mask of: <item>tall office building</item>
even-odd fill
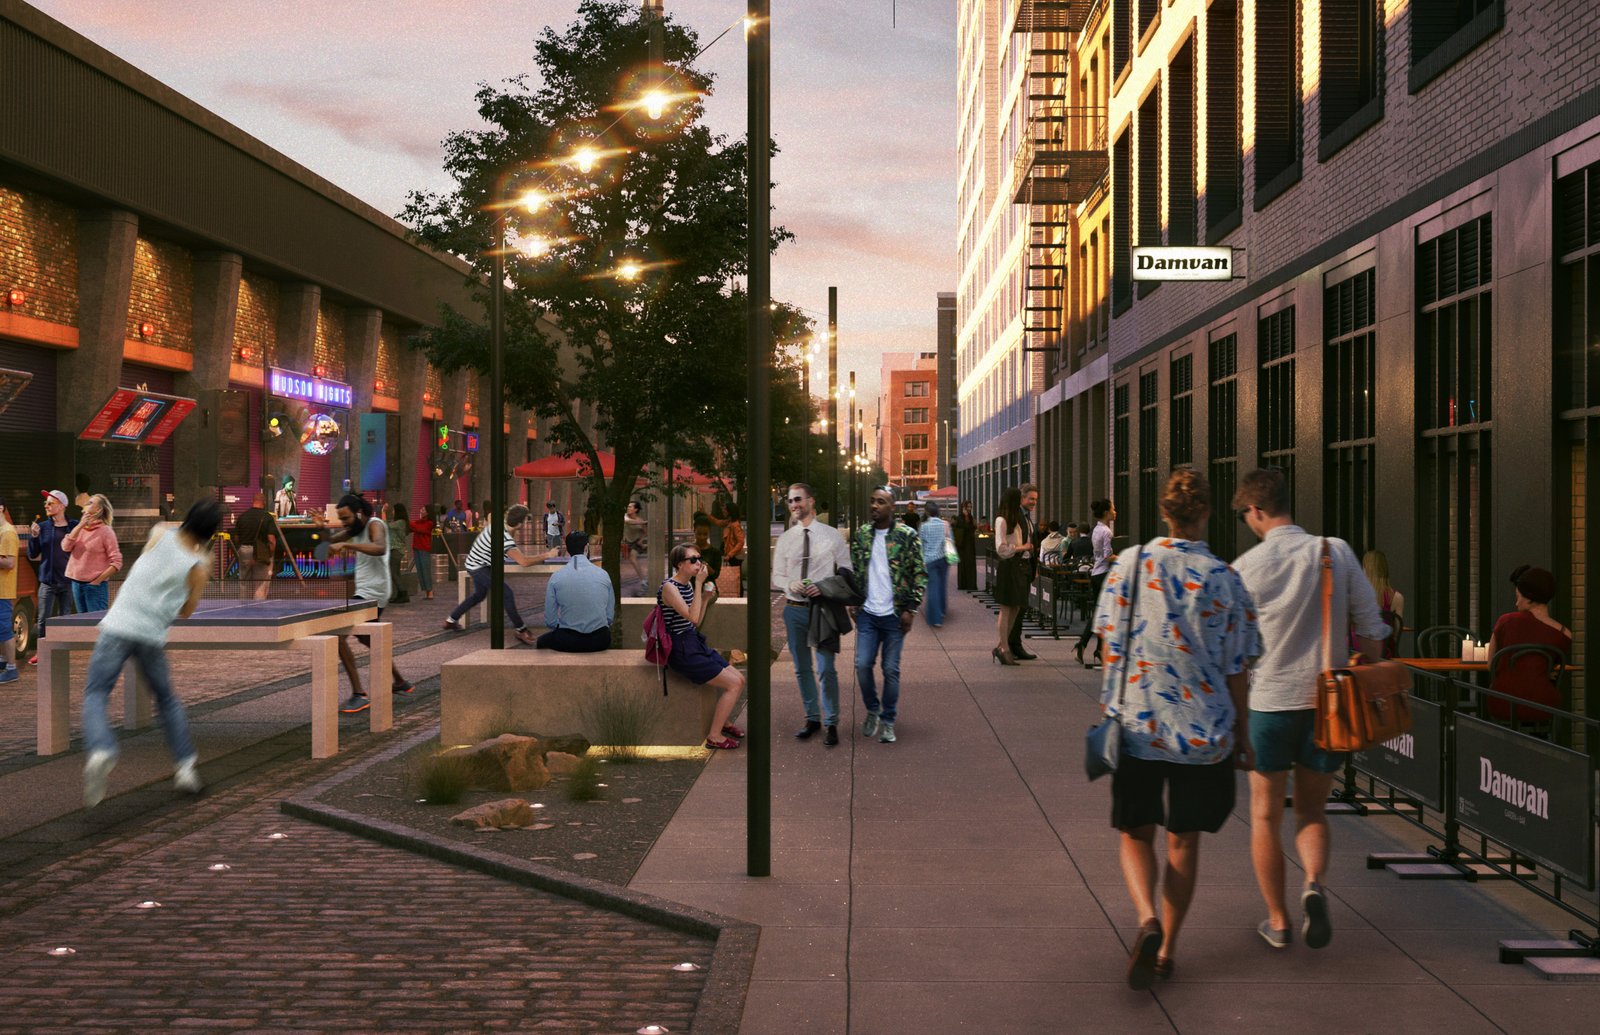
[[[954,292],[938,292],[937,297],[936,340],[937,396],[935,432],[937,443],[934,460],[937,471],[936,483],[939,487],[956,485],[955,446],[955,435],[958,424],[956,397],[956,333],[957,315],[956,296]]]

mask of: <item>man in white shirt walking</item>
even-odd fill
[[[1308,948],[1323,948],[1333,936],[1322,880],[1327,868],[1331,839],[1324,809],[1332,784],[1348,756],[1323,750],[1314,744],[1316,688],[1324,660],[1321,598],[1324,542],[1332,570],[1331,638],[1340,661],[1352,628],[1365,658],[1379,662],[1388,628],[1379,615],[1375,594],[1351,548],[1341,539],[1312,536],[1292,521],[1289,488],[1282,472],[1271,468],[1254,470],[1243,477],[1232,501],[1237,514],[1261,541],[1241,556],[1234,564],[1258,610],[1264,652],[1251,672],[1248,728],[1256,767],[1249,777],[1251,792],[1252,856],[1259,885],[1270,914],[1257,931],[1274,949],[1286,949],[1292,939],[1286,904],[1281,828],[1287,778],[1292,769],[1297,851],[1306,879],[1301,899],[1304,916],[1301,933]]]
[[[772,569],[772,589],[784,595],[783,616],[788,643],[805,711],[805,724],[794,736],[804,741],[825,728],[824,745],[838,745],[839,689],[835,654],[821,650],[813,651],[808,641],[813,601],[821,594],[815,583],[832,575],[841,567],[849,567],[849,553],[843,537],[835,528],[816,520],[816,504],[811,487],[803,482],[790,485],[786,501],[795,522],[780,536],[775,547]],[[822,695],[819,702],[818,679],[820,675]]]

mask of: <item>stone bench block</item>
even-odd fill
[[[728,597],[719,599],[710,606],[702,621],[701,630],[710,646],[726,655],[728,650],[737,649],[748,652],[747,598]],[[654,597],[624,597],[621,602],[620,622],[621,646],[643,648],[642,632],[644,619],[656,603]]]
[[[442,666],[440,703],[441,743],[446,746],[470,744],[508,732],[530,734],[577,730],[597,745],[607,741],[594,716],[594,702],[602,693],[634,695],[654,714],[654,725],[647,741],[650,746],[703,745],[712,718],[717,692],[694,685],[674,672],[667,671],[668,694],[663,697],[659,669],[645,661],[643,650],[612,650],[587,655],[523,649],[493,650],[484,649],[447,662]]]

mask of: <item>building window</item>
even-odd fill
[[[905,396],[910,397],[927,397],[929,394],[929,382],[921,381],[917,382],[905,382]]]
[[[927,434],[908,434],[903,437],[903,449],[907,451],[918,450],[926,450],[928,447],[928,442],[929,438]]]
[[[1114,62],[1112,75],[1113,81],[1120,76],[1127,67],[1131,57],[1132,47],[1130,10],[1133,0],[1112,0],[1112,29]]]
[[[1214,244],[1238,226],[1241,218],[1242,150],[1240,131],[1240,53],[1239,22],[1236,0],[1216,0],[1206,12],[1207,117],[1205,197],[1207,241]]]
[[[1138,245],[1143,246],[1161,246],[1160,177],[1161,143],[1160,138],[1160,86],[1154,88],[1139,107],[1137,115],[1138,176]],[[1160,281],[1140,281],[1139,286],[1139,297],[1143,297],[1160,287]]]
[[[927,408],[907,408],[904,412],[904,423],[909,425],[912,424],[927,424],[929,411]]]
[[[1141,375],[1139,381],[1140,401],[1139,424],[1139,462],[1140,490],[1138,522],[1140,542],[1147,542],[1157,535],[1158,502],[1160,491],[1156,441],[1159,423],[1158,374],[1153,370]]]
[[[1167,243],[1171,245],[1192,245],[1196,243],[1195,134],[1194,40],[1192,35],[1173,59],[1168,71],[1168,126],[1168,196]]]
[[[1258,417],[1259,455],[1262,466],[1278,468],[1284,472],[1291,501],[1295,499],[1295,325],[1295,308],[1290,306],[1258,321]]]
[[[1192,357],[1186,354],[1171,361],[1169,376],[1170,463],[1174,468],[1192,463],[1193,458],[1192,441]]]
[[[1504,20],[1504,0],[1410,0],[1411,25],[1410,38],[1411,66],[1408,83],[1410,92],[1415,93],[1501,28]]]
[[[1300,84],[1300,0],[1282,0],[1274,3],[1258,3],[1255,7],[1255,114],[1254,137],[1256,180],[1254,208],[1260,210],[1300,179],[1302,108]]]
[[[904,468],[904,474],[907,476],[926,476],[928,473],[928,460],[915,459],[905,461]]]
[[[1319,160],[1325,160],[1383,116],[1383,0],[1322,0],[1320,19],[1320,129]]]
[[[1492,427],[1492,241],[1490,216],[1485,215],[1417,246],[1417,298],[1416,369],[1418,438],[1418,491],[1419,625],[1453,624],[1476,630],[1491,628],[1501,595],[1490,583],[1492,542],[1489,537]]]
[[[1237,486],[1238,464],[1237,403],[1237,335],[1229,334],[1210,342],[1208,349],[1208,480],[1211,484],[1213,504],[1208,543],[1219,558],[1231,560],[1235,554],[1237,521],[1232,508],[1232,498]]]
[[[1162,0],[1138,0],[1138,39],[1142,40],[1156,22],[1159,16]]]
[[[1132,305],[1131,254],[1131,159],[1129,134],[1126,128],[1114,142],[1112,152],[1112,206],[1113,238],[1111,243],[1113,296],[1113,312],[1118,316]]]
[[[1126,506],[1130,495],[1130,386],[1126,383],[1115,386],[1113,394],[1113,502]]]
[[[1374,477],[1375,423],[1375,272],[1370,269],[1326,288],[1324,294],[1324,487],[1324,526],[1331,534],[1348,541],[1359,557],[1375,546]]]

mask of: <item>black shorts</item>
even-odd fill
[[[356,634],[356,638],[361,644],[370,648],[370,637],[362,634]],[[361,598],[352,598],[352,605],[369,604],[372,602]],[[385,609],[382,605],[377,608],[377,618],[381,619]]]
[[[1235,803],[1235,774],[1231,757],[1215,763],[1196,765],[1138,758],[1123,754],[1113,775],[1111,825],[1123,831],[1150,825],[1164,826],[1170,833],[1217,832],[1227,820]],[[1167,800],[1164,808],[1163,795],[1164,787]]]

